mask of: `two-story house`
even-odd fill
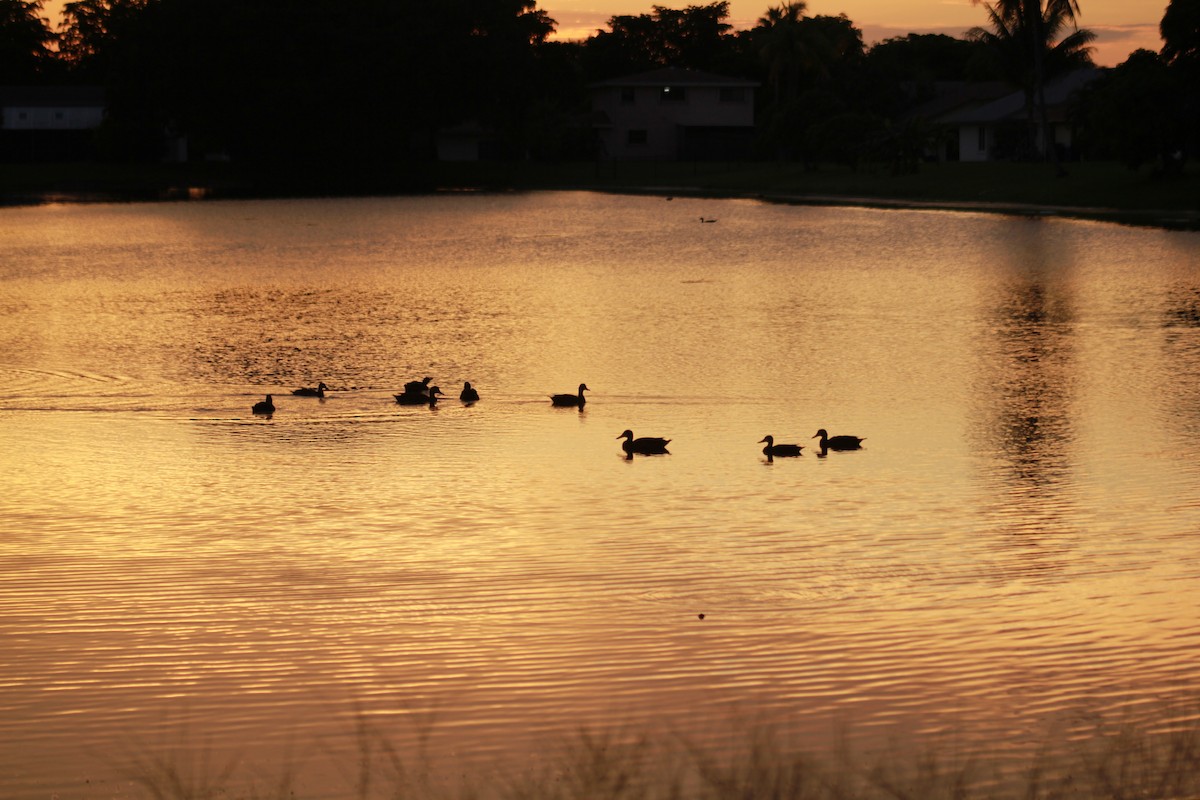
[[[601,158],[616,160],[731,160],[749,156],[754,138],[754,91],[760,85],[756,82],[679,68],[665,68],[600,82],[589,85]]]

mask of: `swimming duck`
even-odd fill
[[[661,454],[668,453],[666,446],[672,440],[656,437],[643,437],[635,439],[631,430],[626,430],[616,438],[625,440],[621,445],[623,450],[630,455],[634,453],[643,454]]]
[[[404,387],[404,394],[410,394],[423,395],[427,393],[429,384],[432,379],[431,377],[426,377],[419,381],[411,381],[406,383]]]
[[[759,443],[766,443],[763,453],[769,457],[778,456],[783,457],[800,456],[803,446],[795,444],[775,444],[773,436],[767,435]]]
[[[699,220],[703,223],[713,223],[717,222],[717,218],[707,218],[702,216]]]
[[[578,390],[578,394],[556,394],[551,396],[552,405],[567,407],[572,406],[582,408],[586,402],[583,392],[590,389],[585,384],[580,383]]]
[[[293,390],[292,394],[298,396],[313,396],[323,398],[326,389],[328,389],[327,385],[322,382],[320,382],[317,388],[305,387]]]
[[[865,440],[865,437],[859,437],[848,435],[842,435],[829,437],[826,430],[822,428],[811,438],[816,438],[820,437],[819,447],[823,450],[854,450],[860,448],[861,442]]]
[[[463,402],[475,402],[479,400],[479,395],[476,389],[472,387],[471,382],[464,382],[464,386],[462,391],[460,394],[460,400]]]
[[[428,405],[433,408],[437,402],[437,396],[443,394],[438,386],[430,387],[428,394],[406,393],[394,395],[397,402],[401,405]]]
[[[275,409],[273,402],[272,395],[267,394],[265,400],[254,404],[252,408],[252,413],[257,414],[264,414],[269,415],[274,413]]]

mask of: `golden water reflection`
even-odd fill
[[[0,356],[4,535],[0,540],[0,795],[125,793],[112,773],[133,751],[191,737],[270,766],[294,757],[306,778],[300,795],[336,794],[367,722],[381,735],[464,769],[535,761],[580,726],[719,740],[748,719],[782,726],[798,747],[828,749],[842,728],[858,747],[950,735],[963,750],[1021,764],[1053,731],[1185,717],[1195,689],[1199,506],[1196,430],[1200,327],[1190,321],[1200,290],[1194,234],[968,215],[777,207],[754,202],[563,194],[3,209]],[[861,451],[766,461],[757,442],[766,434],[812,446],[817,428],[868,437]],[[427,374],[451,395],[435,408],[398,406],[391,395]],[[670,456],[625,458],[615,438],[623,430],[672,439]],[[586,382],[593,389],[584,410],[551,408],[548,397]],[[333,387],[324,401],[290,395],[321,380]],[[278,408],[268,420],[249,409],[269,392]],[[456,401],[466,379],[484,396],[472,406]]]

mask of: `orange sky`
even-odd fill
[[[808,0],[808,13],[834,15],[844,13],[862,30],[867,44],[912,32],[942,32],[957,36],[970,27],[986,23],[985,11],[970,0]],[[1131,51],[1140,47],[1158,51],[1161,47],[1158,26],[1169,0],[1079,0],[1081,10],[1080,23],[1099,35],[1094,58],[1101,65],[1112,66],[1124,60]],[[704,4],[707,0],[539,0],[539,6],[559,23],[558,38],[584,38],[605,25],[606,20],[613,15],[649,13],[654,4],[675,8]],[[751,27],[768,6],[781,4],[781,0],[731,0],[731,21],[738,30]]]
[[[967,28],[987,22],[984,11],[969,0],[808,0],[809,15],[844,13],[861,29],[868,44],[913,32],[942,32],[959,37]],[[1131,51],[1140,47],[1158,51],[1161,47],[1158,26],[1169,0],[1079,0],[1082,12],[1080,23],[1100,35],[1093,58],[1101,65],[1112,66],[1124,60]],[[675,8],[704,4],[710,0],[539,0],[538,6],[558,22],[557,38],[582,40],[604,26],[612,15],[649,13],[654,4]],[[782,0],[731,0],[731,21],[738,30],[751,27],[768,6],[780,4]],[[46,14],[56,21],[64,0],[45,0]]]

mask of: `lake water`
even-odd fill
[[[174,767],[201,784],[228,781],[266,795],[282,770],[299,797],[361,796],[364,752],[384,782],[388,746],[447,780],[490,781],[507,770],[533,774],[582,729],[617,743],[639,735],[711,744],[764,725],[808,753],[846,742],[862,752],[909,745],[1021,768],[1048,742],[1084,738],[1128,724],[1156,733],[1200,719],[1200,234],[1039,217],[784,206],[745,200],[539,193],[404,198],[55,205],[0,210],[0,797],[135,797]],[[392,394],[425,375],[447,393],[437,408],[398,406]],[[670,438],[670,455],[625,458],[616,438],[623,431]],[[862,451],[819,454],[816,429],[867,436]],[[800,458],[764,458],[764,435],[807,445]],[[552,408],[547,395],[590,386],[585,410]],[[331,387],[325,400],[290,395],[321,380]],[[249,412],[269,392],[278,408],[269,419]],[[464,380],[479,388],[480,403],[458,402]]]

